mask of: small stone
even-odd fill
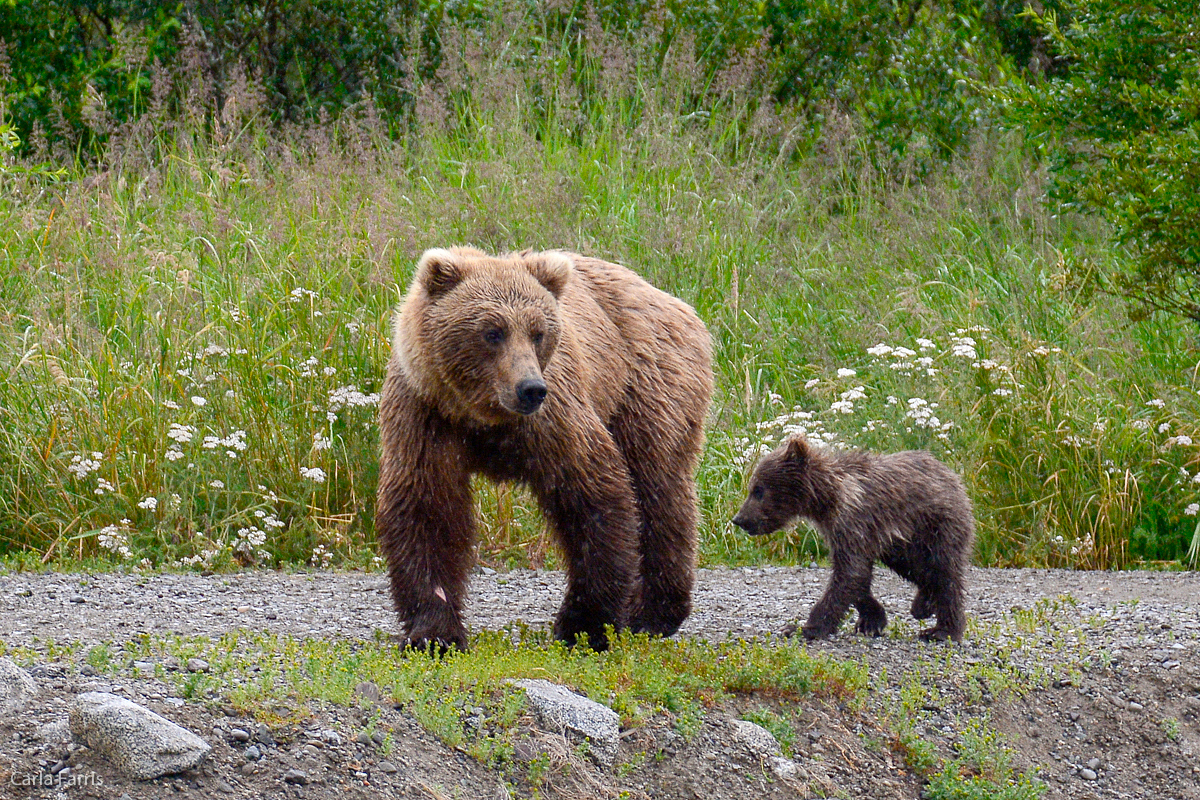
[[[215,788],[222,793],[231,794],[235,791],[233,786],[223,780],[218,779],[215,784]]]
[[[301,752],[307,757],[315,759],[321,757],[321,750],[310,744],[303,747]]]
[[[156,663],[148,661],[135,660],[132,664],[133,668],[139,672],[152,673],[155,671]]]
[[[261,758],[261,751],[257,745],[251,745],[245,749],[244,754],[247,760],[256,761]]]
[[[248,742],[250,739],[250,734],[246,731],[239,728],[235,728],[230,731],[230,735],[233,740],[239,742]]]
[[[186,663],[186,668],[189,673],[201,673],[208,672],[210,667],[208,663],[204,660],[199,658],[189,658]]]
[[[1144,707],[1142,704],[1135,701],[1128,702],[1127,708],[1132,711],[1140,711],[1144,709]]]
[[[74,604],[79,604],[86,603],[86,599],[81,595],[76,594],[70,598],[70,602]]]
[[[362,731],[357,735],[356,740],[359,744],[368,745],[372,744],[371,736],[366,731]]]
[[[340,746],[342,743],[342,738],[337,732],[331,729],[325,729],[320,732],[320,738],[323,743],[333,746]]]
[[[89,664],[84,664],[80,669],[80,675],[86,677],[95,677],[99,675],[99,672],[94,667]]]
[[[1077,711],[1068,711],[1068,718],[1073,722],[1077,722],[1080,718],[1080,713]]]
[[[1101,765],[1101,759],[1094,757],[1086,762],[1086,767],[1094,771],[1099,769]]]
[[[284,773],[283,778],[285,783],[300,785],[306,785],[308,782],[308,775],[304,771],[296,769],[291,769]]]
[[[243,775],[250,776],[256,774],[258,767],[254,762],[249,762],[244,764],[240,767],[240,771]]]
[[[369,681],[365,681],[357,684],[355,688],[355,694],[372,703],[378,703],[382,697],[382,693],[378,686],[374,683]]]
[[[1080,777],[1085,780],[1092,781],[1097,778],[1097,773],[1091,769],[1087,768],[1083,768],[1078,772]]]
[[[277,616],[275,611],[266,611],[264,615],[265,619],[270,620],[276,620]]]
[[[23,597],[31,597],[33,594],[32,590],[27,588],[17,592],[18,596]]]
[[[254,738],[260,743],[269,746],[275,746],[275,741],[271,729],[264,723],[259,723]]]
[[[379,762],[378,767],[379,770],[384,773],[391,774],[398,772],[398,768],[387,760]]]

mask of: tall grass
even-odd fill
[[[491,250],[560,246],[622,262],[695,306],[715,338],[717,388],[700,472],[704,563],[795,562],[816,555],[816,538],[802,531],[761,542],[740,537],[729,526],[753,455],[792,429],[841,445],[930,448],[965,474],[978,512],[980,564],[1100,567],[1185,559],[1200,498],[1196,331],[1169,319],[1131,325],[1107,298],[1085,295],[1071,283],[1065,259],[1104,261],[1103,234],[1082,221],[1051,218],[1038,203],[1042,183],[1017,140],[982,131],[970,152],[919,182],[865,149],[852,121],[832,113],[816,143],[797,153],[810,125],[756,100],[754,71],[708,78],[695,67],[686,41],[626,43],[597,36],[583,49],[537,36],[537,18],[497,16],[490,31],[448,37],[438,75],[418,87],[406,138],[391,142],[369,104],[335,121],[280,128],[255,117],[254,91],[226,100],[225,111],[194,109],[174,124],[136,124],[114,138],[104,161],[59,184],[7,169],[0,198],[0,367],[0,549],[25,561],[93,558],[209,569],[238,563],[368,563],[372,558],[372,504],[377,465],[376,397],[387,357],[390,314],[423,248],[465,242]],[[496,563],[553,563],[535,507],[523,492],[479,483],[484,559]]]

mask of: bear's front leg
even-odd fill
[[[409,643],[420,650],[432,645],[438,649],[467,647],[467,634],[461,615],[475,543],[475,524],[466,458],[458,438],[447,434],[443,424],[410,395],[399,376],[390,371],[380,402],[381,464],[376,511],[376,535],[387,561],[392,599]]]
[[[596,421],[585,440],[561,450],[568,455],[535,481],[533,487],[566,558],[567,591],[554,624],[554,635],[559,640],[574,644],[580,633],[587,633],[589,646],[598,651],[607,649],[606,624],[618,630],[627,626],[628,607],[638,566],[638,521],[629,476],[620,453],[603,427]]]
[[[824,594],[813,607],[806,622],[801,629],[806,639],[822,638],[834,634],[851,605],[870,595],[872,564],[870,559],[842,552],[833,547],[832,558],[832,573]]]

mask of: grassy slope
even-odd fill
[[[801,532],[753,543],[729,529],[750,459],[788,430],[874,448],[929,447],[965,474],[978,509],[980,563],[1106,566],[1182,556],[1192,535],[1197,450],[1190,444],[1197,405],[1194,331],[1169,319],[1131,326],[1116,305],[1079,289],[1067,267],[1106,259],[1099,231],[1048,217],[1038,206],[1040,183],[1013,141],[987,137],[944,172],[916,181],[874,173],[852,133],[832,125],[809,157],[789,155],[799,121],[750,112],[735,88],[718,99],[709,117],[684,113],[696,76],[668,59],[663,83],[637,83],[583,105],[552,77],[536,92],[512,77],[512,65],[477,54],[460,68],[474,81],[474,101],[448,93],[438,100],[451,116],[417,107],[416,133],[401,145],[386,144],[368,115],[279,134],[249,121],[238,133],[133,135],[113,147],[106,171],[49,187],[10,178],[0,199],[0,361],[9,376],[0,388],[0,551],[80,560],[109,552],[162,565],[368,561],[376,461],[375,398],[386,358],[390,314],[423,248],[463,242],[494,250],[561,246],[623,262],[695,306],[714,334],[718,387],[701,474],[703,562],[807,561],[816,551],[812,535]],[[538,564],[553,557],[527,495],[480,484],[485,559]],[[877,342],[914,351],[870,355]]]

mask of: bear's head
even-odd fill
[[[559,342],[561,327],[558,301],[574,273],[571,258],[562,252],[524,252],[495,257],[471,248],[433,249],[424,252],[396,324],[395,349],[401,367],[422,395],[450,417],[485,425],[503,424],[538,412],[550,390],[543,374]]]
[[[793,435],[759,461],[751,476],[747,498],[732,522],[751,535],[766,535],[782,529],[801,516],[816,521],[823,521],[837,508],[839,484],[827,467],[824,454],[810,446],[803,436]]]

